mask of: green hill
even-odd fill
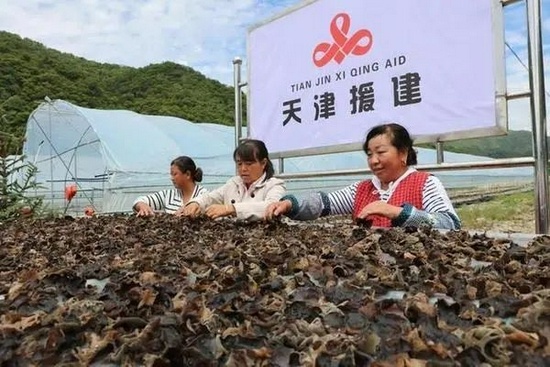
[[[137,68],[95,62],[47,48],[40,43],[0,30],[0,120],[3,130],[23,137],[28,116],[47,95],[52,99],[63,99],[84,107],[107,109],[126,109],[146,114],[167,115],[180,117],[197,122],[210,122],[233,125],[234,103],[234,89],[208,78],[191,68],[168,62]],[[476,139],[445,143],[445,150],[497,158],[530,156],[532,148],[530,131],[510,131],[507,136]]]
[[[449,142],[444,143],[444,150],[453,152],[485,156],[495,158],[507,158],[532,156],[532,133],[529,131],[516,131],[510,130],[507,135],[501,136],[471,139]],[[421,145],[424,147],[436,148],[434,144]]]
[[[136,68],[94,62],[69,54],[50,49],[37,42],[0,30],[0,116],[4,116],[2,124],[8,123],[7,131],[23,136],[27,117],[47,95],[52,99],[63,99],[84,107],[107,109],[126,109],[146,114],[167,115],[175,116],[198,122],[214,122],[228,125],[233,124],[234,108],[234,92],[233,88],[208,78],[191,68],[168,62]]]

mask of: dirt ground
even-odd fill
[[[508,220],[495,222],[489,222],[483,218],[479,218],[479,226],[475,226],[472,230],[489,231],[507,233],[535,233],[535,222],[533,217],[528,218],[516,218]]]
[[[463,229],[481,231],[487,231],[509,233],[525,233],[532,234],[536,233],[534,195],[533,189],[528,187],[523,187],[513,191],[501,193],[487,191],[479,195],[472,197],[472,200],[464,204],[459,203],[451,196],[459,217],[461,218]]]

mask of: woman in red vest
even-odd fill
[[[385,227],[398,226],[410,226],[414,227],[427,226],[445,229],[458,229],[462,225],[440,180],[431,174],[417,171],[413,166],[417,164],[416,152],[413,148],[413,142],[407,130],[399,124],[391,123],[377,126],[370,130],[363,145],[363,149],[367,155],[369,167],[375,176],[371,179],[359,182],[340,190],[329,193],[317,192],[300,201],[293,195],[285,195],[279,202],[271,204],[266,211],[266,219],[284,214],[292,219],[301,220],[309,220],[328,215],[352,214],[354,219],[365,219],[372,222],[373,226]]]

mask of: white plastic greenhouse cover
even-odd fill
[[[77,205],[71,204],[72,213],[82,214],[82,207],[92,204],[98,212],[122,212],[131,210],[131,205],[137,196],[170,187],[169,164],[176,156],[189,155],[203,171],[203,184],[209,188],[220,186],[236,172],[232,157],[235,138],[233,127],[209,123],[194,123],[175,117],[143,115],[134,112],[121,110],[103,110],[83,108],[62,100],[42,103],[28,118],[24,153],[28,160],[36,164],[39,170],[37,181],[44,186],[46,199],[56,208],[64,205],[63,190],[66,185],[74,183],[78,184]],[[366,168],[366,158],[362,151],[285,159],[285,171],[289,173],[300,172]],[[532,178],[532,168],[483,170],[466,172],[438,173],[446,186],[457,187],[514,179],[519,176]],[[335,190],[365,177],[349,177],[323,178],[287,182],[287,189],[292,192],[308,192],[312,190]],[[463,154],[445,153],[446,162],[465,162],[489,159]],[[418,148],[418,161],[422,164],[434,163],[437,157],[433,150]]]
[[[142,115],[134,112],[121,110],[101,110],[79,107],[63,100],[42,103],[28,118],[24,155],[39,168],[38,180],[58,201],[63,198],[63,188],[70,183],[76,183],[79,188],[79,195],[94,201],[97,210],[108,212],[128,210],[138,194],[171,185],[168,174],[170,161],[181,154],[192,157],[200,167],[202,162],[208,166],[208,175],[211,180],[222,182],[234,173],[234,167],[230,153],[233,149],[233,137],[228,138],[224,136],[231,131],[221,129],[215,124],[198,124],[174,117]],[[103,205],[97,205],[99,196]]]

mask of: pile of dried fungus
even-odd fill
[[[506,365],[550,366],[550,237],[538,237],[526,248],[506,241],[460,232],[443,233],[422,229],[367,229],[348,224],[328,226],[275,223],[240,224],[228,221],[188,220],[165,215],[152,218],[117,216],[0,224],[0,366],[69,364],[73,365],[220,366],[453,366]]]

